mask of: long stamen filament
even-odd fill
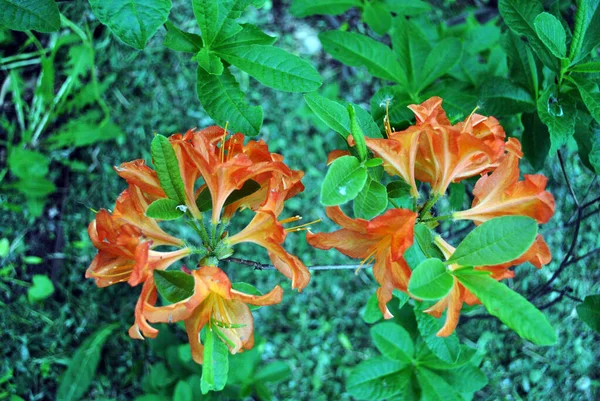
[[[228,122],[226,122],[223,135],[221,142],[220,153],[221,163],[225,162],[224,161],[224,146],[227,134]]]
[[[295,232],[307,230],[310,225],[315,224],[322,221],[322,219],[320,218],[318,219],[317,219],[308,223],[303,224],[299,226],[288,228],[284,230],[287,232]]]
[[[281,224],[285,224],[290,222],[294,222],[302,219],[302,217],[298,215],[284,219],[278,222]]]

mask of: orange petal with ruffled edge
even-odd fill
[[[139,298],[136,304],[135,311],[135,323],[130,327],[129,332],[130,337],[134,339],[155,338],[158,334],[158,330],[149,325],[144,313],[144,305],[155,305],[157,298],[157,292],[152,278],[150,278],[145,281]]]
[[[166,198],[164,191],[160,185],[156,171],[147,166],[143,159],[139,159],[123,163],[118,166],[114,166],[113,168],[117,174],[128,182],[128,184],[133,185],[139,188],[143,191],[158,198]]]
[[[389,254],[376,256],[373,268],[373,273],[376,280],[380,285],[376,292],[379,308],[386,320],[394,317],[386,306],[393,297],[393,290],[397,289],[401,291],[406,292],[411,273],[411,269],[403,258],[394,261]]]

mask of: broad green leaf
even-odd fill
[[[431,10],[432,6],[426,2],[421,0],[382,0],[389,8],[389,9],[395,13],[408,16],[412,16],[422,14]]]
[[[89,0],[93,12],[100,22],[109,27],[117,37],[126,44],[141,51],[146,45],[148,41],[167,20],[172,6],[171,0],[129,0],[125,2],[121,0]]]
[[[560,21],[553,15],[544,11],[536,17],[534,21],[534,26],[538,36],[554,56],[558,58],[564,58],[566,55],[566,33]]]
[[[600,91],[597,84],[592,81],[582,77],[571,77],[570,79],[576,86],[580,94],[583,101],[593,118],[600,124]]]
[[[466,364],[455,369],[449,369],[437,372],[438,375],[442,377],[444,381],[448,383],[456,391],[460,393],[473,393],[480,390],[488,384],[488,380],[484,373],[476,366],[472,364]]]
[[[37,198],[42,198],[54,192],[55,192],[56,188],[53,182],[45,178],[41,177],[30,177],[32,178],[24,179],[20,180],[15,183],[16,188],[22,193],[28,197]]]
[[[256,44],[257,45],[271,45],[276,42],[276,38],[268,35],[254,25],[248,24],[241,24],[242,30],[229,38],[213,46],[213,50],[217,51],[226,49],[228,50],[240,47],[245,47]]]
[[[12,30],[23,31],[34,30],[40,32],[51,32],[58,31],[61,25],[60,13],[55,0],[0,0],[0,9],[3,11],[0,14],[0,25],[3,25]]]
[[[576,308],[579,318],[585,323],[592,329],[600,334],[600,295],[590,295],[585,298],[583,303],[579,304]]]
[[[165,198],[163,199],[159,199],[150,204],[147,209],[145,213],[148,217],[161,220],[173,220],[182,217],[185,213],[180,206],[181,206],[180,202],[172,199]]]
[[[335,206],[346,202],[355,198],[365,185],[368,176],[366,167],[362,166],[357,158],[352,156],[342,156],[334,161],[329,168],[321,188],[320,200],[323,205],[328,206]]]
[[[243,184],[242,188],[233,191],[229,196],[225,202],[223,206],[227,206],[233,203],[258,191],[262,187],[256,181],[252,180],[248,180]],[[212,200],[210,192],[208,188],[204,188],[198,196],[196,200],[196,204],[198,208],[201,212],[205,212],[212,209]]]
[[[353,201],[353,209],[355,217],[369,220],[383,212],[387,208],[388,200],[386,187],[380,183],[369,178],[364,186]]]
[[[264,85],[286,92],[308,92],[316,90],[322,83],[321,77],[311,64],[297,56],[275,47],[264,45],[250,45],[250,46],[220,49],[217,54],[226,61],[246,72]]]
[[[220,340],[217,334],[207,326],[205,326],[204,353],[204,359],[201,382],[201,390],[203,395],[211,391],[221,391],[225,386],[229,369],[229,362],[228,357],[229,351],[227,346],[224,342]],[[215,326],[213,326],[214,331],[219,329]]]
[[[270,363],[265,366],[261,366],[254,376],[254,382],[279,382],[288,379],[291,375],[291,370],[288,364],[282,361],[277,361]]]
[[[421,388],[423,397],[428,401],[461,401],[462,399],[455,389],[448,384],[444,379],[429,369],[419,367],[416,370],[416,375]]]
[[[586,19],[584,23],[585,29],[582,30],[586,32],[585,33],[578,56],[576,57],[574,61],[578,61],[588,56],[592,50],[600,44],[600,2],[596,1],[588,1],[586,5],[588,9]]]
[[[414,206],[414,199],[411,195],[411,189],[410,185],[405,182],[401,180],[389,182],[386,188],[388,194],[388,198],[393,204],[395,206],[402,208],[413,210]]]
[[[57,401],[76,401],[82,399],[90,386],[94,381],[96,374],[96,370],[101,358],[101,350],[105,342],[118,325],[114,324],[103,328],[88,337],[77,349],[73,355],[66,371],[60,381],[56,395]]]
[[[367,160],[367,149],[365,140],[364,135],[360,126],[357,119],[355,110],[353,105],[348,105],[347,111],[349,116],[350,126],[350,131],[353,137],[355,144],[354,146],[359,156],[359,160],[363,162]]]
[[[253,0],[192,0],[192,5],[193,11],[201,31],[205,46],[209,48],[216,46],[230,38],[242,30],[242,26],[235,21],[249,5],[253,3]]]
[[[557,340],[556,333],[542,312],[523,297],[488,275],[472,274],[467,270],[458,270],[454,274],[460,282],[479,299],[491,315],[498,317],[501,321],[523,338],[529,340],[538,345],[554,345]]]
[[[361,107],[355,104],[351,103],[348,105],[352,105],[355,110],[359,126],[365,136],[371,138],[383,138],[380,130],[370,113]]]
[[[443,324],[442,319],[437,319],[430,315],[419,310],[415,310],[415,315],[419,331],[429,349],[436,357],[448,363],[453,364],[457,362],[461,353],[461,349],[459,341],[455,333],[447,337],[439,337],[435,334],[442,328]]]
[[[567,143],[574,133],[577,114],[575,102],[570,98],[558,93],[556,85],[551,85],[541,94],[537,104],[537,109],[540,120],[548,127],[551,142],[550,155],[554,154],[559,148]]]
[[[200,50],[195,56],[199,66],[203,69],[210,74],[215,75],[222,75],[224,68],[224,66],[220,58],[210,50],[205,47]]]
[[[436,44],[428,55],[422,68],[417,73],[418,78],[417,83],[417,91],[421,91],[446,73],[460,60],[462,53],[462,45],[459,39],[455,38],[448,38]]]
[[[543,64],[552,70],[558,72],[560,67],[558,59],[554,57],[544,44],[537,34],[534,23],[536,17],[544,11],[542,4],[537,0],[529,0],[525,1],[519,0],[499,0],[498,7],[501,15],[504,21],[514,33],[525,36]]]
[[[480,88],[479,94],[483,101],[483,108],[486,114],[502,116],[507,116],[523,112],[530,112],[535,110],[535,102],[531,94],[521,86],[517,85],[505,78],[495,77]]]
[[[199,35],[182,31],[169,21],[166,21],[165,25],[167,32],[163,42],[164,46],[173,50],[190,53],[196,53],[200,51],[203,46],[202,38]]]
[[[569,61],[572,62],[579,54],[582,46],[585,33],[587,28],[588,18],[588,8],[590,4],[587,0],[579,0],[577,3],[577,10],[575,16],[575,25],[571,42],[569,50]]]
[[[391,126],[397,127],[403,125],[408,126],[408,122],[414,120],[414,115],[407,106],[414,103],[403,86],[384,86],[378,90],[372,98],[370,103],[371,107],[371,112],[375,121],[382,125],[387,108],[389,115]]]
[[[358,67],[363,66],[374,76],[383,79],[389,80],[400,83],[406,83],[406,76],[391,49],[381,43],[361,34],[338,31],[329,31],[318,34],[324,48],[329,54],[346,65]]]
[[[534,112],[535,113],[523,113],[521,116],[521,122],[524,128],[521,140],[524,154],[532,166],[535,171],[540,171],[543,167],[550,148],[550,138],[548,128],[539,118],[538,114]]]
[[[229,129],[234,132],[241,132],[248,136],[255,136],[259,134],[263,119],[263,112],[261,106],[249,106],[246,102],[244,93],[240,90],[239,85],[229,70],[225,69],[222,75],[212,75],[206,72],[202,67],[197,68],[197,92],[200,102],[210,117],[219,125],[224,126],[226,122],[229,122]]]
[[[290,11],[296,17],[301,18],[313,15],[323,14],[328,15],[338,15],[344,13],[352,7],[359,7],[362,5],[360,0],[322,0],[318,1],[306,0],[293,0]]]
[[[372,2],[366,2],[363,7],[362,16],[363,21],[374,31],[380,35],[384,35],[390,28],[392,23],[392,17],[388,8],[384,3],[376,1]]]
[[[48,157],[40,152],[28,150],[20,148],[14,148],[11,152],[8,158],[8,166],[12,174],[17,177],[25,180],[34,177],[43,177],[47,175],[49,170],[50,161]]]
[[[42,301],[49,297],[54,293],[55,289],[53,284],[49,277],[45,275],[34,275],[32,279],[32,286],[28,289],[27,293],[29,302],[32,303]]]
[[[419,223],[415,225],[414,232],[415,241],[418,245],[424,255],[428,258],[433,258],[442,259],[444,258],[442,253],[438,247],[434,242],[434,235],[430,229],[423,223]]]
[[[384,356],[390,359],[406,363],[412,363],[414,355],[414,345],[409,333],[401,326],[392,322],[384,322],[373,326],[370,330],[371,336],[376,347]]]
[[[414,93],[420,85],[420,78],[428,56],[431,51],[431,46],[425,35],[416,24],[401,16],[394,18],[393,29],[391,35],[393,52],[398,58],[399,64],[403,73],[404,81],[395,81],[402,84],[405,83],[409,92]],[[433,63],[437,60],[430,60],[430,68],[434,68]]]
[[[466,198],[466,187],[464,183],[450,183],[450,192],[449,201],[451,209],[456,211],[464,209],[463,205],[464,205]]]
[[[173,395],[173,399],[179,401],[193,401],[193,390],[190,384],[185,381],[180,380],[175,387]]]
[[[380,310],[378,304],[378,299],[375,293],[370,296],[370,297],[363,311],[362,316],[363,320],[368,324],[372,324],[382,319],[383,315]]]
[[[185,188],[181,176],[178,161],[174,150],[169,140],[165,137],[161,135],[156,135],[152,141],[151,146],[151,150],[153,161],[158,177],[161,186],[167,196],[171,199],[179,202],[179,204],[185,204],[186,199]]]
[[[375,357],[362,362],[353,369],[346,383],[346,390],[352,396],[360,400],[383,400],[401,392],[407,383],[411,373],[409,369],[406,369],[406,363],[381,357]]]
[[[372,168],[380,166],[383,164],[383,160],[380,158],[373,158],[368,160],[367,160],[364,165],[368,168]]]
[[[447,295],[453,286],[453,278],[448,271],[446,266],[440,259],[430,258],[420,263],[413,271],[409,282],[408,289],[413,296],[427,300],[437,300]]]
[[[459,345],[460,351],[457,359],[452,363],[440,359],[434,354],[433,354],[429,348],[423,348],[418,352],[417,359],[420,365],[436,370],[455,370],[471,362],[476,354],[477,350],[465,345]]]
[[[575,65],[568,69],[572,72],[591,73],[596,73],[600,72],[600,62],[586,62],[588,63],[583,63]]]
[[[194,292],[194,278],[189,274],[179,271],[173,271],[169,270],[165,271],[161,270],[154,270],[154,281],[158,291],[168,302],[173,303],[179,302],[192,296]]]
[[[507,32],[502,41],[502,45],[506,52],[508,57],[509,67],[509,75],[513,81],[527,88],[533,99],[538,99],[539,81],[538,66],[534,56],[529,46],[518,35],[510,31]]]
[[[537,223],[534,219],[524,216],[504,216],[491,219],[485,222],[471,231],[459,245],[447,263],[456,264],[463,266],[490,266],[509,262],[518,258],[530,248],[534,241],[538,232]]]

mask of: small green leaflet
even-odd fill
[[[461,350],[460,343],[456,334],[454,333],[447,337],[439,337],[435,334],[442,328],[443,324],[441,320],[421,311],[415,309],[415,315],[419,330],[427,346],[435,356],[445,362],[452,364],[456,363],[458,361],[461,354]]]
[[[592,329],[598,333],[600,333],[600,295],[590,295],[585,298],[583,303],[579,304],[576,308],[579,318],[587,325]]]
[[[49,297],[54,293],[55,289],[53,284],[49,277],[45,275],[35,274],[32,279],[32,286],[27,290],[28,299],[30,303],[35,303],[43,300]]]
[[[198,62],[198,65],[210,74],[215,75],[222,75],[224,68],[224,66],[220,58],[212,52],[212,51],[205,47],[200,50],[195,56],[196,61]]]
[[[465,266],[490,266],[508,262],[515,260],[528,250],[535,240],[537,233],[537,223],[534,219],[524,216],[505,216],[492,219],[477,227],[467,235],[457,248],[447,263]]]
[[[368,178],[367,182],[354,200],[353,205],[353,210],[356,217],[369,220],[383,212],[387,208],[388,200],[386,187],[377,181]]]
[[[263,45],[271,45],[275,43],[276,37],[269,36],[257,27],[250,24],[241,24],[242,30],[229,38],[212,47],[216,51],[249,46],[254,44]]]
[[[172,271],[154,270],[154,281],[159,292],[168,302],[173,303],[179,302],[192,296],[194,292],[194,278],[189,274],[179,271]]]
[[[200,51],[203,45],[202,39],[199,35],[182,31],[169,21],[168,20],[165,24],[167,33],[163,42],[164,46],[176,51],[191,53],[196,53]]]
[[[206,394],[210,391],[221,391],[226,385],[229,368],[229,362],[228,358],[229,352],[227,345],[219,339],[217,335],[213,330],[219,330],[214,325],[212,329],[206,325],[204,331],[205,335],[204,340],[204,359],[201,382],[201,388],[202,394]]]
[[[490,314],[497,317],[520,336],[538,345],[554,345],[557,340],[556,333],[542,312],[523,297],[488,275],[478,274],[471,274],[472,270],[467,269],[454,272],[455,277],[482,302]]]
[[[355,147],[361,161],[365,161],[367,158],[367,149],[364,134],[357,120],[356,114],[353,105],[348,105],[347,111],[349,116],[350,126],[350,131],[352,135],[355,142]]]
[[[401,326],[392,322],[383,322],[372,327],[370,331],[374,344],[383,355],[388,358],[394,360],[407,363],[412,363],[415,351],[413,342],[409,333]]]
[[[162,188],[170,199],[178,201],[180,204],[184,204],[186,199],[184,184],[180,174],[179,164],[173,148],[171,144],[167,138],[161,135],[156,135],[151,144],[151,151],[156,171]]]
[[[566,55],[566,33],[560,21],[553,15],[544,11],[536,17],[534,21],[535,30],[538,36],[554,56],[558,58],[564,58]]]
[[[368,176],[367,169],[361,165],[358,159],[353,156],[342,156],[334,161],[331,165],[322,184],[320,199],[321,203],[326,206],[335,206],[346,202],[355,198],[365,185]]]
[[[147,217],[162,220],[173,220],[181,217],[185,214],[184,210],[178,201],[171,199],[166,198],[162,199],[159,199],[150,204],[145,213]]]
[[[420,263],[411,275],[408,287],[409,292],[416,297],[428,300],[437,300],[447,295],[451,289],[454,281],[447,269],[445,264],[439,259],[431,258]]]
[[[362,362],[352,370],[351,374],[347,380],[346,386],[348,393],[357,399],[364,400],[380,400],[387,399],[394,395],[400,393],[408,381],[410,376],[410,371],[407,367],[406,363],[381,357],[375,357]]]

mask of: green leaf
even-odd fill
[[[589,157],[593,150],[595,142],[598,142],[597,148],[597,152],[600,152],[600,125],[595,123],[590,115],[585,113],[578,113],[576,120],[576,124],[574,138],[577,144],[580,159],[584,166],[593,172],[597,172],[591,163]],[[598,167],[598,172],[600,175],[600,164]]]
[[[217,44],[213,48],[213,50],[229,50],[240,47],[245,47],[256,44],[259,45],[271,45],[276,42],[276,37],[273,37],[266,34],[256,26],[249,24],[241,24],[242,30],[229,38]]]
[[[600,133],[597,128],[593,132],[591,139],[592,147],[590,151],[588,156],[589,158],[589,162],[593,167],[596,174],[600,176]]]
[[[417,91],[419,92],[444,75],[461,59],[462,53],[462,45],[460,40],[456,38],[448,38],[436,44],[429,53],[421,70],[418,70]]]
[[[201,382],[201,390],[203,395],[211,391],[220,391],[226,386],[228,371],[229,371],[228,348],[224,342],[220,341],[216,334],[209,328],[205,326],[204,353],[204,359]],[[215,325],[214,329],[217,329]]]
[[[295,55],[289,53],[282,49],[265,45],[250,45],[250,46],[220,49],[217,54],[226,61],[244,71],[263,84],[272,88],[287,92],[308,92],[313,91],[320,87],[322,83],[321,77],[311,64]]]
[[[242,13],[249,5],[253,3],[252,0],[192,0],[192,5],[193,11],[201,31],[205,46],[209,48],[213,48],[213,44],[216,46],[240,32],[242,28],[235,20],[240,17]]]
[[[12,174],[17,177],[25,180],[32,177],[41,178],[47,175],[49,170],[50,161],[48,157],[40,152],[28,150],[20,148],[14,148],[11,152],[8,158],[8,166]]]
[[[43,260],[42,258],[38,256],[34,256],[30,255],[31,256],[24,256],[22,259],[23,262],[27,264],[34,265],[42,264]]]
[[[159,199],[150,204],[145,212],[146,216],[152,218],[162,220],[173,220],[181,217],[186,213],[180,207],[181,205],[179,201],[171,199],[163,198],[165,199]]]
[[[349,9],[353,7],[361,7],[361,0],[321,0],[317,2],[310,0],[293,0],[290,11],[295,17],[301,18],[313,15],[337,15],[345,13]]]
[[[366,324],[372,324],[382,319],[383,315],[380,310],[378,304],[378,299],[375,293],[370,296],[370,297],[362,313],[362,317]]]
[[[587,30],[588,9],[589,1],[579,1],[577,4],[577,9],[575,17],[575,25],[569,51],[569,62],[571,62],[579,55],[583,42],[586,28]]]
[[[194,56],[199,65],[203,69],[210,74],[215,75],[220,75],[223,73],[224,67],[222,62],[220,58],[207,48],[203,48]]]
[[[429,348],[422,348],[417,355],[417,359],[420,365],[436,370],[455,370],[471,362],[476,354],[476,349],[463,345],[459,345],[459,352],[458,356],[454,362],[450,363],[439,358],[431,352]]]
[[[466,187],[464,183],[450,183],[450,192],[449,201],[451,209],[456,211],[465,209],[463,207],[466,197]]]
[[[580,94],[583,101],[593,118],[600,124],[600,91],[597,84],[592,81],[582,77],[570,77],[570,79],[576,86]]]
[[[538,14],[534,21],[534,26],[538,36],[554,56],[558,58],[564,58],[566,55],[566,33],[560,21],[553,15],[546,12]]]
[[[193,390],[190,384],[185,381],[181,380],[177,383],[173,395],[173,399],[179,401],[193,401]]]
[[[392,322],[385,322],[375,325],[369,330],[374,343],[378,350],[386,357],[390,359],[406,363],[412,363],[414,355],[414,345],[409,333],[401,326]]]
[[[348,105],[347,111],[349,116],[350,126],[350,131],[353,137],[355,144],[355,148],[359,156],[359,160],[363,162],[367,159],[367,149],[365,140],[364,135],[360,126],[357,119],[355,110],[353,105]]]
[[[227,206],[243,198],[251,195],[257,191],[261,188],[260,184],[253,180],[249,180],[243,183],[242,188],[233,191],[229,196],[225,202],[223,206]],[[196,200],[196,204],[198,208],[201,212],[205,212],[212,209],[212,200],[210,192],[208,188],[204,188],[198,196]]]
[[[328,206],[335,206],[346,202],[355,198],[365,185],[368,176],[366,167],[362,166],[357,158],[352,156],[342,156],[334,161],[329,168],[321,188],[320,200],[323,205]]]
[[[443,325],[442,319],[437,319],[430,315],[419,310],[415,310],[415,315],[419,331],[430,351],[438,358],[448,363],[453,364],[457,362],[461,353],[460,343],[455,333],[447,337],[439,337],[435,334],[440,330]]]
[[[600,333],[600,295],[590,295],[585,298],[583,303],[579,304],[576,308],[579,318],[585,323],[593,330]]]
[[[379,89],[371,99],[370,105],[372,114],[375,121],[382,123],[386,112],[386,106],[389,102],[388,110],[389,112],[390,124],[396,127],[404,125],[407,126],[409,121],[414,120],[414,115],[407,106],[414,103],[404,87],[398,85],[396,86],[385,86]]]
[[[381,357],[376,357],[364,361],[354,368],[347,380],[346,387],[347,392],[352,396],[360,400],[382,400],[388,398],[401,392],[407,383],[410,376],[410,370],[406,368],[406,363]]]
[[[32,279],[32,286],[27,290],[28,299],[30,303],[35,303],[44,300],[49,297],[54,293],[55,289],[53,284],[51,280],[45,275],[34,275]]]
[[[539,83],[538,65],[530,48],[517,34],[509,31],[504,37],[502,41],[502,45],[506,52],[508,57],[509,75],[514,82],[519,84],[528,89],[529,92],[533,99],[537,99],[538,95]]]
[[[268,382],[266,383],[279,382],[288,379],[291,375],[291,370],[288,364],[284,362],[280,361],[275,361],[265,366],[261,366],[254,376],[254,382]]]
[[[0,14],[0,24],[10,29],[20,31],[34,30],[40,32],[51,32],[58,31],[61,25],[60,13],[55,0],[0,0],[0,9],[3,11]]]
[[[476,366],[472,364],[466,364],[455,369],[450,369],[437,372],[443,379],[446,382],[456,391],[460,393],[473,393],[482,389],[488,384],[488,380],[484,373]]]
[[[584,24],[584,29],[581,30],[586,32],[585,33],[579,53],[577,57],[575,57],[574,61],[578,61],[588,56],[592,50],[600,44],[600,2],[595,1],[593,2],[587,2],[587,6],[589,7]]]
[[[7,238],[3,238],[1,239],[0,240],[0,258],[5,258],[8,256],[10,249],[10,243],[8,239]]]
[[[60,381],[56,395],[57,401],[76,401],[82,399],[95,378],[97,368],[101,358],[101,350],[105,342],[113,331],[118,326],[115,324],[103,328],[88,337],[75,352],[72,357],[67,369]]]
[[[457,393],[454,388],[449,385],[444,379],[429,369],[419,367],[416,370],[416,375],[421,388],[423,397],[428,401],[460,401],[463,399]]]
[[[554,345],[557,340],[556,333],[542,312],[517,293],[488,275],[470,274],[468,270],[458,270],[454,274],[463,285],[477,297],[486,308],[490,314],[497,317],[520,336],[538,345]]]
[[[486,114],[492,115],[507,116],[523,112],[530,112],[535,110],[535,102],[530,92],[520,86],[515,84],[507,79],[499,77],[494,77],[494,79],[481,86],[479,92],[480,97],[483,98],[483,108]]]
[[[553,56],[538,36],[534,23],[536,17],[544,11],[542,4],[537,0],[530,0],[526,1],[518,0],[500,0],[498,4],[499,10],[505,22],[514,33],[525,36],[543,64],[552,70],[558,72],[560,67],[558,60]]]
[[[434,235],[430,229],[423,223],[419,223],[415,225],[414,232],[415,241],[421,250],[423,254],[426,258],[432,258],[443,259],[443,255],[439,248],[434,242]]]
[[[508,262],[515,260],[528,250],[535,240],[537,233],[537,223],[534,219],[524,216],[504,216],[491,219],[485,222],[471,231],[459,245],[447,263],[455,263],[461,266],[490,266]]]
[[[358,67],[362,66],[366,67],[370,74],[376,77],[400,83],[406,83],[406,77],[392,50],[383,44],[363,35],[355,33],[338,31],[328,31],[319,34],[319,38],[325,50],[333,57],[347,65]]]
[[[425,1],[417,0],[383,0],[386,5],[395,13],[408,16],[412,16],[422,14],[431,10],[432,6]]]
[[[98,120],[99,114],[92,110],[78,118],[74,118],[64,124],[54,133],[48,139],[51,149],[56,149],[68,147],[82,147],[101,142],[115,139],[124,135],[122,130],[117,125],[110,121],[100,125]]]
[[[99,21],[108,26],[118,38],[126,44],[139,50],[143,50],[148,41],[167,20],[172,6],[171,0],[128,0],[126,3],[121,0],[89,0],[93,12]]]
[[[425,35],[416,24],[401,16],[394,19],[393,30],[391,35],[393,52],[397,57],[405,80],[396,81],[402,84],[405,83],[406,89],[409,93],[414,93],[421,84],[420,79],[426,61],[431,51],[431,46]],[[429,68],[435,68],[432,64],[436,61],[431,59]]]
[[[165,21],[165,26],[167,30],[167,33],[162,44],[166,47],[176,51],[191,53],[196,53],[200,51],[203,46],[202,38],[199,35],[182,31],[169,21]]]
[[[19,180],[15,185],[20,192],[24,194],[28,197],[35,198],[42,198],[54,192],[55,192],[56,188],[53,182],[45,178],[39,177],[30,177],[32,178]]]
[[[202,67],[197,68],[197,92],[200,102],[210,117],[219,125],[224,126],[226,122],[229,122],[229,129],[234,132],[241,132],[248,136],[255,136],[259,134],[263,119],[263,109],[259,106],[249,106],[246,102],[244,93],[240,90],[239,85],[229,70],[225,69],[222,75],[212,75],[206,72]]]
[[[412,273],[409,283],[408,289],[413,296],[427,300],[437,300],[447,295],[453,286],[454,279],[449,273],[445,265],[440,259],[430,258],[420,263]]]
[[[171,199],[179,202],[179,204],[185,204],[186,199],[185,188],[181,177],[179,165],[175,152],[169,140],[164,136],[160,135],[156,135],[152,141],[151,146],[151,150],[153,161],[158,177],[161,186],[167,196]]]
[[[521,140],[524,154],[532,166],[535,171],[540,171],[543,167],[550,148],[550,138],[548,129],[539,118],[538,114],[534,112],[535,113],[523,113],[521,116],[521,122],[524,128]]]
[[[353,205],[353,209],[355,217],[369,220],[383,212],[387,208],[388,200],[386,187],[374,180],[368,178],[367,182],[354,200]]]
[[[572,99],[563,95],[558,93],[556,85],[551,85],[541,94],[537,104],[537,109],[540,120],[548,127],[551,143],[550,154],[554,154],[559,148],[567,143],[574,133],[576,121],[576,106]]]
[[[390,28],[392,23],[392,17],[389,10],[383,2],[366,2],[363,7],[362,16],[363,21],[374,31],[380,35],[384,35]]]
[[[569,71],[573,72],[588,73],[596,73],[600,72],[600,62],[586,62],[588,63],[583,63],[575,65],[569,68]]]
[[[154,270],[154,280],[158,291],[169,303],[177,303],[192,296],[194,292],[194,278],[189,274],[179,271],[172,271]]]

